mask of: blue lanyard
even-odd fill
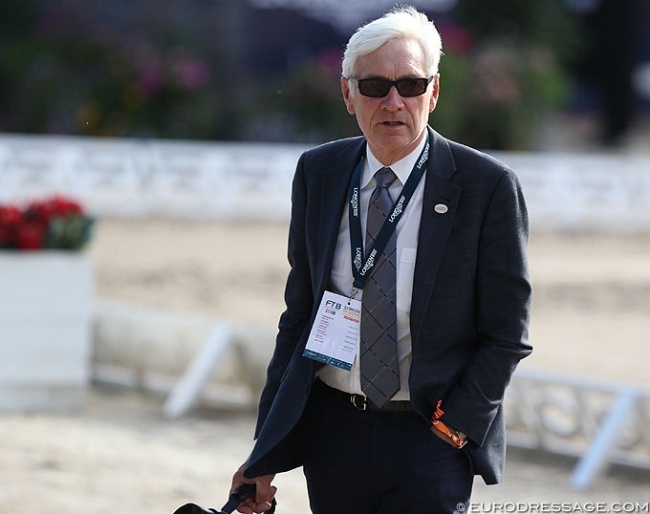
[[[353,287],[349,297],[354,298],[358,289],[363,289],[367,279],[371,274],[373,269],[390,238],[395,231],[396,227],[413,195],[426,169],[425,165],[428,159],[430,145],[427,136],[427,141],[415,165],[399,196],[392,206],[391,213],[384,222],[378,234],[374,244],[369,250],[368,255],[364,256],[363,241],[359,205],[361,172],[363,167],[363,156],[355,168],[351,179],[349,193],[349,219],[352,263],[352,273],[354,278]]]

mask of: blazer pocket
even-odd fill
[[[397,268],[397,282],[396,286],[397,304],[399,312],[407,316],[410,311],[413,286],[415,265],[417,254],[417,249],[413,248],[402,248],[399,256],[399,260]]]

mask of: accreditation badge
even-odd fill
[[[361,312],[361,302],[326,290],[323,296],[313,325],[307,343],[303,356],[349,371],[357,354],[357,350],[359,343],[359,331]]]

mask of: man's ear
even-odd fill
[[[354,116],[355,112],[354,106],[350,98],[350,92],[351,94],[349,80],[345,77],[341,77],[341,88],[343,96],[344,101],[346,105],[348,113]]]

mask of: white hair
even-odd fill
[[[353,76],[357,59],[378,49],[393,39],[408,39],[417,41],[422,48],[425,56],[427,72],[431,75],[437,74],[442,50],[442,43],[440,35],[433,23],[426,15],[409,6],[402,6],[393,9],[380,18],[370,22],[356,30],[347,44],[342,63],[342,76],[349,78]]]

